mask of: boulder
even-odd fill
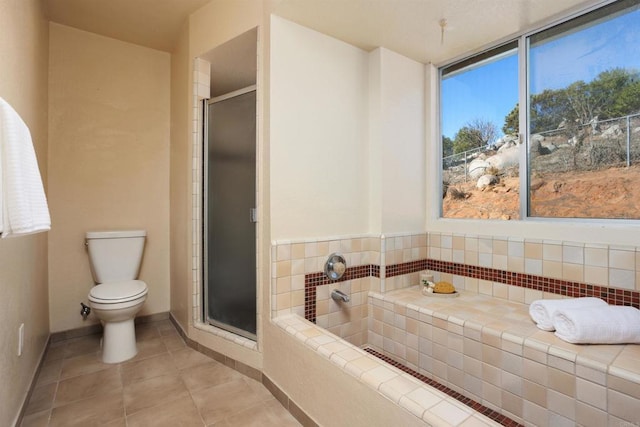
[[[601,135],[602,138],[617,136],[623,133],[623,132],[618,124],[614,124],[607,129],[602,132]]]
[[[519,163],[519,159],[520,145],[515,146],[511,146],[506,149],[502,149],[495,155],[488,158],[486,162],[500,171],[513,166],[517,166]]]
[[[474,160],[469,164],[468,169],[468,173],[471,179],[477,179],[485,174],[486,169],[492,166],[488,162],[479,158]]]
[[[504,135],[488,147],[493,150],[497,150],[506,144],[508,144],[512,142],[517,142],[519,138],[517,137],[519,136],[509,135]]]
[[[546,142],[546,141],[541,143],[540,154],[548,154],[552,153],[558,149],[558,147],[552,142]]]
[[[539,134],[534,134],[530,136],[530,141],[533,142],[533,141],[541,143],[545,140],[545,137]]]
[[[500,180],[494,175],[482,175],[478,180],[476,186],[478,189],[482,189],[489,186],[497,184]]]
[[[551,142],[544,141],[542,142],[538,140],[532,140],[530,143],[530,155],[532,159],[539,155],[546,155],[551,153],[558,148]]]

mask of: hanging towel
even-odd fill
[[[569,308],[557,310],[553,317],[553,322],[556,329],[555,335],[561,339],[571,343],[609,344],[640,343],[640,310],[629,306],[623,306],[607,305],[607,306],[584,308]]]
[[[3,238],[7,237],[40,232],[49,230],[51,223],[45,194],[29,129],[14,109],[4,100],[0,97],[0,231]]]
[[[536,324],[538,328],[547,331],[551,331],[555,330],[552,320],[554,312],[561,308],[575,308],[599,306],[604,306],[608,304],[599,298],[589,297],[583,297],[585,298],[563,299],[557,299],[537,300],[532,302],[529,307],[529,313],[531,317]]]

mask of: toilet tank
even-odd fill
[[[93,277],[96,283],[103,283],[137,279],[142,258],[146,234],[145,230],[127,230],[125,231],[91,231],[86,233],[86,240]]]

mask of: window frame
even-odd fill
[[[596,1],[558,16],[551,17],[527,29],[510,35],[475,50],[441,63],[429,64],[427,68],[427,96],[431,95],[432,103],[428,113],[427,122],[431,131],[428,135],[427,179],[438,184],[428,187],[426,229],[435,232],[476,235],[508,235],[515,239],[524,238],[539,241],[593,241],[637,246],[640,239],[640,219],[592,218],[533,217],[528,215],[529,163],[529,83],[527,54],[529,41],[532,36],[598,10],[605,9],[619,0]],[[508,221],[487,219],[464,219],[444,218],[442,210],[442,184],[443,172],[442,168],[441,95],[441,73],[443,69],[469,60],[502,46],[517,41],[518,57],[518,99],[520,106],[524,105],[519,116],[520,139],[525,148],[520,155],[520,191],[520,218]]]

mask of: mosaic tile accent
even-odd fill
[[[424,259],[386,266],[384,270],[387,278],[428,270],[505,284],[521,288],[531,289],[571,297],[597,297],[605,300],[608,304],[632,306],[640,309],[640,292],[563,280],[522,273],[517,273],[491,268],[430,259]],[[305,297],[304,318],[315,323],[316,315],[316,287],[331,283],[369,276],[380,277],[381,268],[377,265],[368,265],[348,268],[343,278],[338,281],[331,281],[321,272],[305,274]]]
[[[364,348],[363,350],[372,355],[395,367],[434,388],[444,393],[494,421],[504,426],[513,427],[524,427],[524,426],[509,418],[447,387],[434,380],[429,378],[382,354],[370,348]]]
[[[398,270],[410,272],[424,270],[430,270],[495,282],[503,283],[508,285],[547,292],[570,297],[598,297],[613,305],[625,305],[640,308],[640,292],[557,279],[522,273],[518,273],[486,267],[474,266],[457,263],[428,259],[412,263],[408,266],[398,266]]]
[[[372,274],[373,265],[361,265],[363,266],[348,267],[342,277],[337,280],[331,280],[322,272],[320,272],[305,274],[305,295],[304,318],[316,324],[317,309],[316,311],[316,288],[319,286],[342,282],[343,282],[360,278],[370,277]]]

